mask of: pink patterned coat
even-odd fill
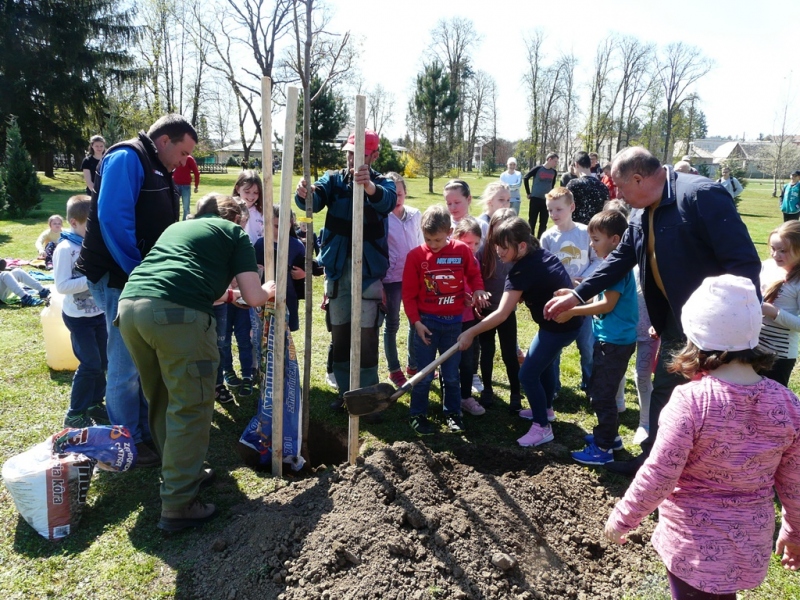
[[[766,576],[775,527],[774,494],[776,490],[783,506],[782,533],[794,543],[800,543],[800,400],[786,388],[767,378],[754,385],[736,385],[706,375],[699,380],[677,387],[660,417],[658,435],[651,454],[608,520],[619,532],[626,533],[638,526],[644,517],[660,506],[659,522],[652,538],[653,545],[670,571],[694,587],[709,593],[724,594],[758,586]]]

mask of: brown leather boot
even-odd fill
[[[198,527],[207,522],[216,516],[217,512],[215,505],[210,503],[204,504],[196,498],[189,505],[181,509],[162,509],[161,517],[157,528],[167,532],[176,532],[191,527]]]

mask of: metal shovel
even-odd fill
[[[403,395],[454,354],[458,351],[459,344],[456,343],[432,362],[408,380],[404,385],[397,389],[390,384],[384,383],[348,391],[344,395],[345,406],[351,416],[363,416],[383,411],[392,405]]]

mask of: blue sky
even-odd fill
[[[474,0],[408,0],[402,3],[386,0],[327,0],[334,13],[330,31],[351,31],[361,42],[359,70],[368,84],[379,83],[395,94],[396,119],[386,132],[392,137],[405,133],[404,117],[414,80],[427,56],[431,30],[438,19],[456,16],[471,18],[483,39],[474,55],[474,67],[491,73],[499,86],[499,135],[510,140],[525,137],[527,114],[522,74],[526,67],[523,35],[539,26],[546,34],[545,52],[551,56],[572,50],[579,60],[576,76],[581,107],[587,107],[586,83],[598,43],[614,31],[661,45],[679,41],[699,47],[716,65],[695,87],[707,118],[710,135],[745,135],[749,139],[776,131],[776,118],[789,98],[793,105],[789,112],[792,128],[800,134],[800,60],[800,1],[748,0],[677,2],[672,3],[622,0],[555,2],[524,1],[497,3]]]

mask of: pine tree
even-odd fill
[[[5,188],[6,200],[5,210],[11,217],[23,217],[41,204],[42,200],[40,188],[36,173],[29,154],[23,144],[20,129],[16,118],[12,116],[9,120],[6,138],[5,162],[0,173],[0,179]],[[0,190],[0,198],[2,198],[2,190]]]
[[[390,140],[385,137],[380,137],[379,155],[372,166],[375,170],[381,173],[396,172],[402,175],[405,169],[406,161],[398,153],[394,151]]]
[[[52,153],[57,150],[69,152],[86,146],[85,129],[107,110],[106,83],[126,81],[138,74],[128,49],[137,31],[133,24],[135,5],[117,0],[61,0],[57,2],[18,0],[3,0],[0,10],[0,144],[4,142],[5,126],[10,115],[16,115],[22,135],[31,154],[41,160],[47,176],[52,176]]]
[[[445,71],[441,63],[436,62],[425,66],[423,72],[418,76],[415,94],[409,105],[410,120],[417,132],[423,140],[423,144],[415,149],[419,156],[419,160],[426,165],[428,171],[429,193],[433,193],[433,178],[446,167],[448,154],[447,139],[448,132],[459,116],[458,94],[451,88],[450,77]]]

